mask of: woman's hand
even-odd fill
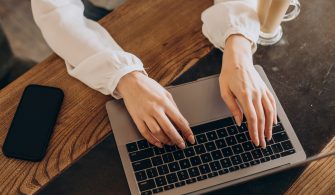
[[[277,123],[277,115],[275,99],[253,66],[251,44],[243,35],[232,35],[227,39],[222,64],[222,68],[219,81],[220,83],[220,87],[221,95],[234,117],[238,125],[242,123],[243,115],[240,107],[245,114],[248,124],[249,133],[252,140],[256,146],[261,145],[263,148],[266,147],[265,136],[269,141],[272,136],[272,125]]]
[[[184,149],[185,145],[184,141],[173,124],[181,131],[183,135],[191,144],[195,143],[194,135],[193,134],[186,119],[182,115],[178,109],[170,93],[154,80],[146,76],[142,73],[136,71],[127,74],[120,79],[117,89],[123,98],[126,106],[137,127],[144,138],[148,140],[148,142],[158,147],[163,147],[163,144],[175,144],[180,148]]]

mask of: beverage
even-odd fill
[[[282,35],[282,30],[280,24],[283,21],[289,21],[295,18],[299,14],[300,10],[300,4],[298,0],[258,0],[257,11],[261,26],[261,32],[260,37],[258,43],[262,45],[271,45],[277,43],[281,39]],[[294,9],[288,13],[286,13],[290,5],[294,7]]]
[[[263,23],[261,27],[261,31],[265,33],[272,33],[277,29],[281,22],[284,16],[290,5],[290,0],[268,0],[266,1],[271,2],[270,6],[269,6],[267,15],[266,16],[265,21],[263,21]],[[268,4],[270,3],[265,3]]]

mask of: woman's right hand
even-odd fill
[[[162,148],[164,143],[169,145],[176,144],[179,148],[184,149],[185,145],[184,141],[173,124],[180,130],[182,134],[191,144],[195,144],[195,139],[187,121],[181,114],[170,93],[154,80],[139,72],[136,71],[129,73],[122,77],[118,84],[117,89],[123,98],[127,109],[143,137],[150,143],[158,147]]]

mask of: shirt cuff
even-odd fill
[[[203,12],[201,18],[203,22],[202,30],[204,34],[215,47],[221,50],[224,50],[226,40],[230,35],[235,34],[240,34],[247,38],[252,44],[252,52],[254,53],[257,49],[257,41],[259,36],[260,30],[260,26],[257,14],[254,8],[246,2],[242,1],[225,1],[227,2],[218,3],[212,6]]]

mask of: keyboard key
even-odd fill
[[[208,178],[207,175],[201,175],[203,176],[198,176],[197,179],[197,181],[201,181],[207,179]]]
[[[172,152],[178,150],[177,146],[173,145],[169,146],[171,145],[165,145],[164,147],[166,152]]]
[[[174,188],[174,185],[173,184],[169,184],[171,185],[164,186],[164,190],[169,190]]]
[[[163,161],[161,156],[154,156],[156,157],[152,157],[151,160],[153,165],[156,166],[163,164]]]
[[[274,144],[274,140],[272,139],[268,141],[266,139],[266,145],[270,145]]]
[[[221,159],[220,162],[223,168],[227,168],[231,166],[232,166],[232,164],[229,158],[224,158],[226,159]]]
[[[197,180],[194,178],[190,178],[192,179],[187,179],[186,182],[188,184],[195,183]]]
[[[248,129],[246,123],[242,123],[240,127],[238,127],[238,129],[240,133],[244,132],[248,132]]]
[[[130,158],[132,162],[140,160],[147,158],[149,158],[153,156],[154,154],[154,153],[152,148],[148,148],[148,149],[138,151],[130,153],[129,154]]]
[[[261,150],[264,156],[269,156],[273,154],[273,152],[270,146],[268,146],[264,149],[262,148]]]
[[[152,189],[156,187],[155,183],[153,179],[148,179],[150,180],[143,181],[138,183],[138,184],[140,191],[146,191],[150,189]]]
[[[223,138],[228,136],[228,134],[225,128],[222,128],[217,130],[217,134],[219,138]]]
[[[220,149],[226,147],[227,146],[224,140],[225,139],[218,139],[220,140],[216,140],[215,143],[218,149],[219,148]]]
[[[174,183],[178,181],[177,174],[176,173],[173,173],[166,175],[167,182],[170,184]]]
[[[240,133],[240,134],[235,135],[236,139],[237,139],[238,143],[242,143],[247,141],[247,138],[244,133]]]
[[[212,178],[218,176],[218,173],[217,172],[213,172],[208,174],[208,178]]]
[[[239,154],[243,152],[244,152],[242,146],[240,144],[232,146],[233,153],[235,154]]]
[[[209,143],[205,143],[205,149],[206,147],[207,151],[211,152],[209,151],[212,151],[216,149],[215,143],[213,142],[207,142]]]
[[[292,149],[281,153],[280,154],[282,157],[293,154],[296,152],[294,151],[296,150]]]
[[[211,157],[212,155],[213,160],[218,160],[222,158],[223,158],[223,156],[220,150],[216,150],[211,152]]]
[[[210,168],[208,164],[203,164],[199,166],[199,171],[200,169],[201,174],[206,174],[210,172]]]
[[[158,187],[163,186],[167,184],[166,178],[163,176],[155,178],[155,181]]]
[[[145,149],[149,147],[149,142],[148,144],[147,140],[141,140],[137,142],[138,147],[141,151],[141,149]]]
[[[231,137],[226,137],[225,140],[228,146],[231,146],[236,144],[237,142],[234,136],[229,136]]]
[[[283,150],[283,149],[280,143],[276,143],[278,144],[271,145],[271,147],[272,149],[275,154],[278,153],[282,152]]]
[[[168,165],[170,172],[174,172],[180,170],[180,167],[178,163],[176,162],[171,162],[173,163],[169,163]]]
[[[233,166],[235,167],[231,167],[230,166],[229,171],[232,172],[236,171],[240,169],[238,166]]]
[[[185,159],[180,161],[179,162],[181,169],[185,169],[191,167],[191,163],[190,163],[189,159]]]
[[[231,148],[229,147],[225,148],[224,147],[221,151],[224,157],[228,157],[234,154],[233,153],[233,152]]]
[[[282,131],[284,132],[278,132],[280,133],[273,134],[273,137],[274,141],[278,143],[279,142],[285,141],[288,140],[288,136],[287,136],[286,132]]]
[[[259,164],[260,164],[260,160],[253,160],[255,161],[251,161],[250,164],[252,166]]]
[[[169,170],[167,165],[160,165],[162,166],[158,166],[157,168],[159,175],[164,175],[170,172],[169,171]]]
[[[206,154],[203,154],[200,156],[202,160],[203,163],[206,163],[212,161],[211,155],[208,153],[204,153]]]
[[[159,188],[153,189],[153,193],[158,193],[163,191],[163,188],[161,187]]]
[[[278,125],[273,127],[272,132],[273,134],[278,133],[282,131],[284,131],[284,129],[282,125],[283,124],[278,123]]]
[[[179,182],[175,183],[175,187],[177,188],[185,185],[187,183],[184,181]]]
[[[289,150],[293,148],[293,146],[289,140],[287,141],[281,142],[281,144],[284,150]]]
[[[220,127],[224,127],[234,125],[235,123],[232,117],[230,117],[220,120],[220,121],[219,124],[220,122]]]
[[[188,170],[189,176],[191,177],[195,177],[199,175],[200,175],[200,173],[197,167],[193,167],[189,169]]]
[[[186,170],[181,171],[177,172],[178,178],[180,181],[185,180],[189,178],[189,176]]]
[[[142,192],[141,195],[151,195],[152,193],[150,190],[148,191]]]
[[[245,164],[240,164],[239,167],[241,169],[243,169],[251,166],[250,165],[249,163],[243,163]]]
[[[194,148],[195,150],[198,155],[204,153],[206,153],[206,150],[204,145],[202,144],[200,145],[194,146]]]
[[[193,147],[189,147],[183,150],[186,157],[190,157],[195,155],[195,151],[194,151]]]
[[[174,152],[173,151],[173,155],[175,160],[179,160],[185,158],[184,154],[182,150],[178,150]]]
[[[165,154],[163,153],[165,153],[165,149],[163,148],[154,147],[154,151],[155,155]]]
[[[247,142],[242,143],[242,147],[243,147],[245,151],[249,151],[254,149],[254,144],[253,146],[252,142],[249,141]]]
[[[139,171],[135,173],[136,178],[138,182],[141,181],[145,180],[146,178],[147,180],[147,176],[145,172],[146,171]]]
[[[229,173],[229,170],[227,169],[223,169],[218,171],[219,175],[223,175],[224,174]]]
[[[205,134],[199,134],[201,135],[196,135],[197,142],[198,144],[207,142],[207,138]]]
[[[148,177],[151,178],[158,176],[158,173],[156,168],[154,166],[153,168],[147,169],[146,172]]]
[[[167,154],[162,155],[164,162],[167,163],[174,161],[173,156],[171,153],[167,153]]]
[[[237,165],[242,163],[242,159],[241,159],[240,155],[236,155],[231,157],[230,158],[230,159],[233,165]]]
[[[236,127],[237,126],[229,126],[228,128],[227,126],[227,131],[229,135],[234,135],[238,133],[238,131]]]
[[[128,143],[126,146],[129,153],[132,152],[139,150],[138,149],[136,142],[132,142],[134,143]]]
[[[252,156],[250,152],[246,152],[242,154],[241,155],[243,162],[249,162],[249,161],[253,160]]]
[[[144,159],[146,160],[139,161],[132,163],[134,171],[138,171],[152,167],[152,164],[150,159]]]
[[[207,132],[206,134],[209,141],[212,141],[218,138],[218,137],[215,131],[209,131],[211,132]]]
[[[209,164],[212,171],[219,171],[217,170],[221,169],[221,166],[219,162],[220,161],[216,161],[212,162]]]
[[[200,164],[201,164],[201,160],[199,156],[193,156],[195,157],[191,157],[190,159],[192,166],[196,166]]]
[[[258,148],[252,151],[251,152],[254,159],[258,159],[263,157],[263,155],[260,149]]]

